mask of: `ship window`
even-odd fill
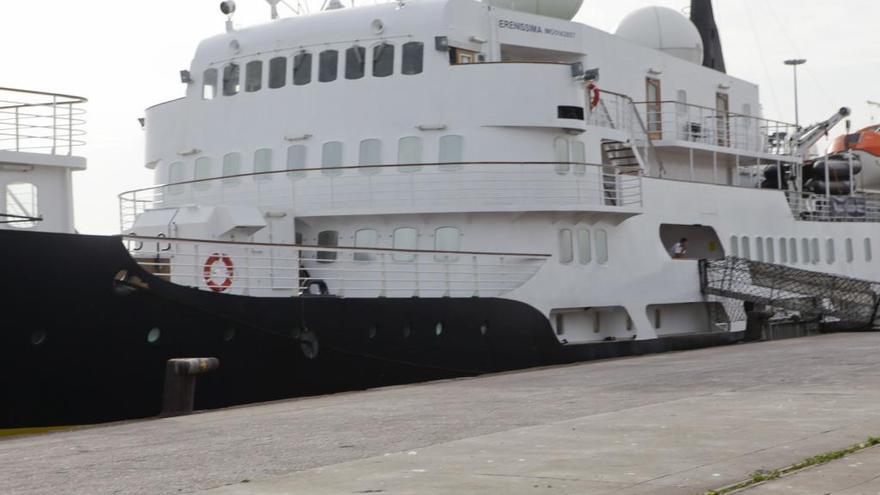
[[[461,237],[459,229],[454,227],[442,227],[435,230],[435,251],[460,251],[460,239]],[[442,262],[454,262],[458,260],[458,256],[443,254],[439,254],[434,257],[435,261]]]
[[[338,141],[324,143],[322,150],[322,168],[327,169],[336,169],[334,170],[325,170],[324,173],[331,175],[339,175],[343,171],[338,169],[343,166],[343,143]]]
[[[24,217],[35,218],[39,217],[39,200],[38,187],[30,183],[11,183],[6,186],[6,193],[5,210],[6,214]],[[31,228],[37,225],[35,221],[16,221],[24,219],[6,218],[13,221],[9,225],[18,228]]]
[[[596,252],[596,258],[598,263],[604,265],[608,260],[608,240],[607,233],[604,229],[600,229],[595,232]]]
[[[262,81],[263,61],[251,61],[246,64],[245,87],[245,92],[255,92],[261,90],[262,86]]]
[[[852,263],[856,258],[856,251],[853,246],[853,242],[852,238],[848,238],[845,245],[846,247],[846,263]]]
[[[277,57],[270,60],[269,65],[269,79],[268,84],[269,88],[274,89],[282,88],[286,85],[287,65],[287,57]]]
[[[394,66],[395,45],[387,43],[383,43],[373,47],[373,77],[386,77],[393,74]]]
[[[293,72],[293,81],[295,85],[305,85],[311,83],[312,63],[312,54],[307,52],[302,52],[294,57]]]
[[[866,238],[864,239],[865,261],[867,262],[871,262],[873,257],[871,240],[870,238]]]
[[[286,169],[294,171],[302,170],[306,168],[307,147],[303,145],[293,145],[288,148],[287,152]],[[305,172],[294,172],[287,174],[289,178],[301,177],[305,175]]]
[[[422,73],[423,69],[423,60],[424,44],[420,42],[410,42],[403,45],[403,56],[401,72],[405,75],[414,75]]]
[[[462,168],[462,163],[464,159],[463,154],[463,137],[459,135],[447,135],[440,137],[439,142],[438,162],[449,164],[439,167],[443,170],[456,170]]]
[[[560,254],[559,258],[561,264],[570,264],[573,260],[574,256],[573,249],[573,242],[572,231],[569,229],[561,229],[559,232],[559,244]]]
[[[731,256],[735,257],[739,257],[739,241],[737,236],[731,236],[730,245],[730,250]]]
[[[790,259],[792,264],[796,264],[799,262],[798,249],[798,244],[796,238],[789,238],[789,249]]]
[[[228,153],[223,156],[223,177],[228,177],[240,174],[241,172],[241,153]],[[232,177],[228,179],[223,179],[223,184],[238,184],[238,177]]]
[[[832,264],[836,262],[835,244],[834,239],[828,238],[826,241],[826,260],[827,264]]]
[[[779,249],[780,263],[784,264],[788,264],[788,242],[784,237],[779,240]]]
[[[339,233],[336,231],[323,231],[318,233],[318,246],[327,247],[337,247],[338,243]],[[335,251],[317,251],[317,257],[318,261],[324,263],[330,263],[336,260],[338,253]]]
[[[346,50],[345,71],[345,78],[351,80],[360,79],[364,76],[365,70],[366,49],[361,46],[352,46]]]
[[[751,260],[751,255],[750,240],[748,236],[743,236],[741,242],[742,259],[743,258]]]
[[[338,52],[335,50],[327,50],[320,53],[319,58],[319,76],[318,78],[320,82],[330,82],[336,80],[338,71]]]
[[[578,257],[580,264],[584,265],[589,264],[592,260],[591,237],[590,231],[586,229],[580,229],[578,232]]]
[[[801,251],[804,264],[811,264],[811,254],[810,243],[807,238],[802,238],[801,243]]]
[[[571,144],[571,161],[575,164],[573,167],[575,175],[586,175],[586,153],[585,144],[580,141],[573,141]]]
[[[766,254],[768,263],[775,263],[775,255],[774,242],[772,238],[766,238]]]
[[[820,246],[819,241],[816,237],[811,240],[811,246],[812,264],[818,264],[821,258],[820,253]]]
[[[263,148],[256,151],[254,155],[254,180],[259,181],[266,181],[271,180],[271,175],[266,173],[272,171],[273,167],[273,154],[271,149],[267,148]]]
[[[374,248],[378,247],[378,232],[373,229],[359,229],[355,234],[354,243],[355,247]],[[354,261],[371,261],[375,260],[375,253],[371,252],[356,252],[354,255]]]
[[[411,165],[411,166],[400,167],[399,170],[403,172],[412,172],[420,170],[422,168],[417,164],[421,164],[423,159],[423,143],[420,137],[409,136],[399,139],[398,156],[398,164]]]
[[[182,162],[174,162],[169,165],[169,176],[168,181],[170,184],[174,184],[182,182],[186,180],[185,169],[185,164]],[[180,194],[183,190],[183,185],[173,185],[168,188],[168,194]]]
[[[223,70],[223,96],[232,96],[238,94],[240,87],[240,65],[232,63],[225,66]]]
[[[211,100],[215,98],[217,94],[218,72],[216,68],[211,68],[204,71],[203,76],[203,92],[202,97],[206,100]]]
[[[393,236],[393,248],[396,250],[415,250],[417,247],[417,230],[414,228],[403,227],[395,230]],[[393,260],[400,262],[412,262],[416,260],[416,253],[411,253],[405,252],[403,253],[397,252],[393,254]]]
[[[764,241],[762,237],[756,237],[756,259],[761,262],[765,261],[764,252]]]
[[[212,160],[208,157],[201,157],[195,160],[194,175],[194,179],[202,182],[195,182],[193,185],[196,190],[206,190],[210,188],[211,182],[204,179],[212,178]]]
[[[382,169],[371,166],[382,165],[382,142],[378,139],[365,139],[360,142],[359,151],[359,157],[358,166],[370,167],[368,168],[362,168],[361,172],[365,174],[372,174],[379,173]]]
[[[556,164],[556,172],[560,174],[568,174],[570,167],[570,153],[568,140],[558,136],[554,141],[554,157]]]

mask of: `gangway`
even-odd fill
[[[803,316],[821,317],[847,327],[856,328],[866,328],[874,326],[877,319],[880,302],[880,282],[876,282],[800,269],[783,265],[761,262],[735,257],[728,257],[718,260],[700,260],[701,289],[704,294],[748,302],[799,313]]]

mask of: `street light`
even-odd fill
[[[794,77],[794,85],[795,107],[796,127],[800,128],[799,123],[799,111],[798,88],[797,67],[806,63],[808,61],[805,59],[792,59],[784,61],[784,65],[788,65],[793,67]]]

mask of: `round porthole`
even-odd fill
[[[47,337],[46,332],[41,330],[37,330],[32,333],[30,338],[31,344],[35,346],[39,346],[45,343]]]
[[[376,337],[377,333],[377,326],[372,324],[369,328],[368,332],[368,336],[370,339],[374,339]]]
[[[480,326],[480,332],[483,336],[487,335],[488,331],[488,322],[483,322]]]
[[[438,322],[435,327],[435,335],[438,336],[442,335],[443,331],[443,326],[442,322]]]
[[[161,336],[161,330],[157,327],[153,327],[147,334],[146,339],[148,343],[153,344],[157,343]]]
[[[403,337],[406,338],[410,337],[411,333],[411,326],[408,324],[404,326],[403,333]]]
[[[224,332],[223,337],[223,341],[225,342],[229,342],[233,340],[235,338],[236,334],[236,330],[233,328],[227,328]]]

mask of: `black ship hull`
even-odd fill
[[[0,291],[4,311],[0,336],[0,428],[81,424],[154,416],[160,413],[166,360],[183,357],[218,357],[220,369],[198,379],[195,408],[206,409],[239,404],[588,360],[725,344],[740,340],[741,334],[710,334],[646,341],[613,342],[581,346],[560,346],[546,317],[525,303],[502,299],[466,298],[340,298],[329,296],[262,298],[218,294],[175,285],[144,272],[117,237],[0,231],[0,264],[4,278]]]

